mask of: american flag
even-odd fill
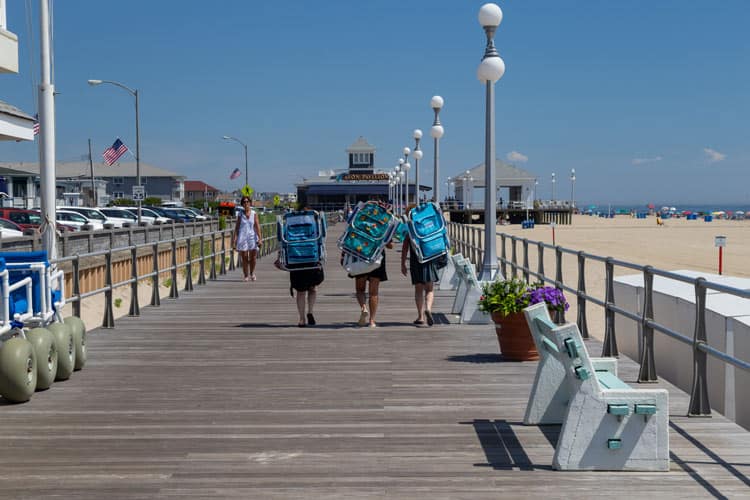
[[[237,178],[241,175],[240,169],[239,168],[235,168],[230,175],[230,180],[233,180]]]
[[[33,125],[33,133],[34,135],[38,135],[40,131],[40,125],[38,121],[35,121]]]
[[[128,151],[127,146],[118,138],[113,144],[113,145],[105,150],[103,154],[103,157],[106,163],[110,166],[116,162],[124,153]]]

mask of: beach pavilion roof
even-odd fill
[[[496,184],[500,186],[513,186],[533,184],[537,177],[533,174],[523,169],[496,159],[495,162]],[[485,165],[482,163],[470,169],[468,174],[473,178],[472,185],[475,188],[483,188],[485,177]],[[454,180],[457,185],[462,185],[464,174],[455,176]]]

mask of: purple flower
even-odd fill
[[[530,293],[530,304],[534,304],[544,302],[551,310],[561,312],[567,311],[569,309],[569,305],[562,291],[554,287],[538,284],[533,286]]]

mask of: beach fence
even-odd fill
[[[595,306],[603,315],[603,341],[602,356],[619,356],[620,352],[640,363],[638,383],[653,383],[661,376],[690,394],[688,416],[711,416],[712,408],[750,430],[750,399],[745,388],[750,384],[750,280],[725,277],[687,270],[670,271],[545,243],[498,232],[500,243],[498,262],[503,277],[521,277],[527,281],[543,281],[575,297],[576,322],[584,338],[590,338],[588,309]],[[477,266],[482,266],[484,227],[448,222],[448,229],[454,252],[460,253]],[[603,290],[587,291],[587,271],[595,266],[604,266]],[[563,279],[564,260],[574,259],[576,275]],[[553,262],[551,271],[545,271],[545,260]],[[529,261],[536,261],[536,269],[532,269]],[[555,320],[565,321],[564,313]],[[621,275],[623,270],[634,274]]]
[[[49,262],[63,271],[65,276],[66,303],[71,304],[73,315],[80,317],[83,299],[104,294],[101,327],[114,329],[114,307],[119,304],[114,297],[115,290],[130,286],[129,316],[140,316],[139,285],[147,284],[151,286],[151,306],[160,307],[161,295],[160,286],[167,286],[169,290],[168,298],[179,299],[180,287],[184,291],[192,291],[194,284],[203,285],[232,270],[238,265],[239,254],[232,247],[232,235],[235,225],[235,219],[227,218],[225,225],[216,219],[198,222],[129,227],[64,233],[58,240],[58,247],[63,255]],[[41,249],[40,235],[2,240],[2,251],[21,251]],[[261,224],[263,243],[260,250],[260,257],[276,252],[278,248],[276,222]]]

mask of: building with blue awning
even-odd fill
[[[375,154],[376,148],[368,143],[363,137],[359,137],[346,151],[348,156],[348,166],[344,169],[335,169],[324,171],[320,171],[316,177],[306,178],[302,182],[295,185],[300,206],[308,206],[312,209],[330,211],[343,209],[348,206],[352,206],[360,201],[375,200],[389,202],[389,171],[375,168]],[[412,200],[416,189],[413,179],[409,179],[408,193]],[[422,185],[419,192],[430,191],[430,187]]]

